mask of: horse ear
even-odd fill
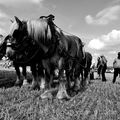
[[[13,24],[14,21],[11,19],[10,20]]]
[[[14,16],[16,21],[19,26],[23,24],[22,23],[18,18],[19,17]]]
[[[84,47],[85,46],[85,42],[82,42],[82,46]]]

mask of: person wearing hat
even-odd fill
[[[120,52],[118,52],[118,54],[117,58],[114,59],[113,66],[114,70],[113,81],[112,81],[114,84],[118,75],[119,73],[120,75]]]

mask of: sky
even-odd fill
[[[20,20],[25,20],[36,19],[43,15],[46,15],[53,14],[55,17],[54,23],[59,27],[66,33],[75,35],[81,38],[81,39],[85,44],[85,51],[87,51],[91,53],[93,57],[93,61],[96,61],[98,56],[101,55],[105,55],[108,61],[108,65],[112,66],[112,64],[114,60],[117,56],[117,54],[120,50],[120,0],[0,0],[0,34],[7,35],[9,32],[10,26],[11,24],[11,20],[15,20],[13,16],[17,16]]]

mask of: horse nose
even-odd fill
[[[11,50],[13,49],[9,47],[9,48],[6,49],[6,56],[10,59],[12,59],[14,56],[14,50]]]

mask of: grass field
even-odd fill
[[[55,99],[46,99],[42,100],[40,97],[42,91],[38,91],[36,90],[32,91],[27,87],[20,87],[22,88],[17,87],[13,87],[13,83],[14,83],[16,77],[15,75],[15,71],[13,71],[1,69],[0,74],[0,84],[1,86],[3,82],[7,87],[8,88],[0,88],[0,120],[120,120],[120,87],[119,80],[120,78],[117,78],[117,82],[114,84],[111,83],[112,81],[113,74],[108,73],[106,74],[107,80],[107,82],[101,82],[101,80],[92,80],[90,85],[83,91],[80,92],[75,96],[68,101]],[[96,78],[96,73],[95,76]]]

